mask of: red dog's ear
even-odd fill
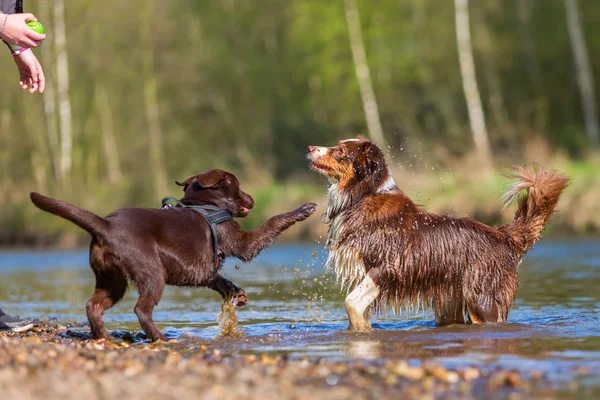
[[[191,175],[182,182],[175,181],[176,184],[180,186],[183,186],[183,191],[185,192],[194,179],[196,179],[196,175]]]
[[[360,179],[365,179],[381,171],[382,167],[385,167],[384,155],[378,146],[367,140],[367,141],[361,144],[359,156],[356,157],[355,164],[355,172]]]
[[[208,170],[197,176],[198,182],[202,188],[209,188],[217,184],[223,177],[222,171],[218,170]]]

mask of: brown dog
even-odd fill
[[[370,330],[370,310],[372,305],[389,306],[396,312],[403,303],[409,307],[422,304],[433,306],[436,324],[467,323],[467,318],[474,323],[497,322],[506,321],[518,287],[517,268],[522,258],[540,237],[545,225],[553,213],[561,193],[568,184],[568,178],[554,172],[538,171],[525,167],[514,167],[515,173],[512,177],[519,179],[505,195],[506,205],[518,199],[523,190],[527,194],[518,200],[518,208],[513,222],[493,228],[470,219],[428,213],[411,201],[397,186],[386,164],[383,153],[376,145],[362,137],[339,142],[334,148],[309,146],[308,158],[312,169],[328,177],[330,181],[326,218],[330,223],[327,246],[330,250],[328,265],[334,268],[343,283],[353,289],[347,297],[345,303],[350,322],[350,330]]]
[[[156,327],[152,319],[153,308],[158,304],[166,284],[179,286],[208,287],[220,293],[225,299],[237,297],[237,305],[246,304],[245,292],[219,274],[224,258],[234,256],[244,261],[250,261],[271,244],[275,237],[294,224],[304,220],[314,213],[317,204],[309,203],[293,211],[272,217],[258,228],[250,232],[243,231],[238,223],[231,219],[216,225],[218,241],[218,255],[215,263],[211,231],[208,221],[201,215],[188,208],[180,207],[167,209],[129,208],[117,210],[104,218],[64,202],[31,192],[31,200],[40,209],[62,217],[74,223],[92,235],[90,250],[90,265],[96,277],[96,291],[85,306],[93,338],[111,338],[102,321],[103,312],[120,301],[124,295],[129,279],[135,283],[139,292],[139,298],[134,310],[145,333],[150,340],[167,339]],[[215,169],[187,178],[182,184],[185,196],[179,201],[185,205],[210,205],[226,211],[235,217],[246,217],[254,204],[252,197],[241,190],[237,178],[232,174],[222,170]]]

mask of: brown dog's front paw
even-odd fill
[[[244,295],[234,298],[234,304],[236,307],[245,306],[247,303],[247,299],[245,295]]]
[[[310,216],[315,212],[317,208],[317,204],[313,203],[307,203],[295,210],[294,213],[298,221],[302,221],[309,217]]]
[[[245,295],[245,291],[243,289],[239,289],[238,293],[233,297],[233,302],[234,306],[238,307],[239,306],[245,306],[247,303],[247,299]]]

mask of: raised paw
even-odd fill
[[[245,291],[243,289],[239,289],[237,293],[233,298],[233,303],[236,307],[241,306],[245,306],[247,303],[247,299],[245,295]]]
[[[317,204],[313,203],[307,203],[305,204],[294,211],[295,216],[296,216],[298,221],[302,221],[309,217],[310,216],[315,212],[317,208]]]

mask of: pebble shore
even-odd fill
[[[476,399],[576,398],[578,390],[575,386],[570,393],[557,391],[544,375],[534,371],[526,376],[515,371],[497,369],[489,370],[472,367],[456,370],[450,370],[426,360],[416,366],[402,360],[356,361],[333,362],[316,359],[288,359],[284,356],[267,354],[240,354],[234,351],[220,349],[213,342],[189,337],[183,337],[165,342],[149,343],[139,336],[127,333],[113,341],[93,341],[80,325],[62,325],[51,322],[43,322],[25,334],[0,333],[0,399],[84,399],[88,400],[121,399],[235,399],[379,399],[388,398],[417,399]]]

